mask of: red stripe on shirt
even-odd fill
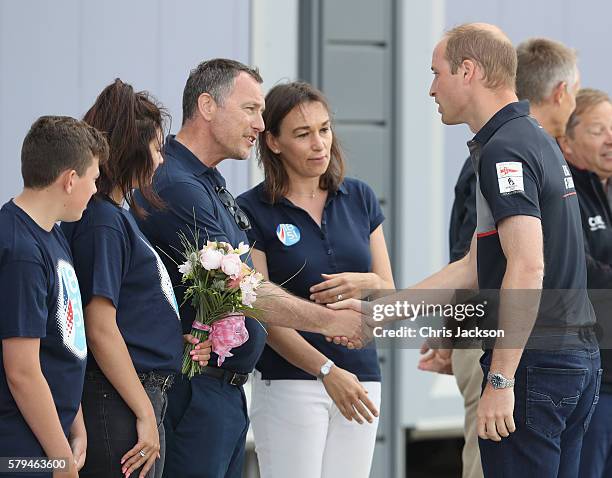
[[[497,230],[492,230],[486,232],[477,234],[477,238],[480,238],[492,235],[497,234]]]

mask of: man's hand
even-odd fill
[[[348,299],[331,304],[327,304],[327,307],[335,310],[337,319],[332,323],[326,332],[328,341],[348,347],[349,349],[360,348],[373,339],[373,334],[372,327],[366,322],[366,316],[362,312],[368,309],[368,303],[353,299]]]
[[[419,370],[451,375],[453,374],[452,365],[452,360],[451,358],[453,350],[451,349],[435,349],[431,348],[429,342],[425,341],[421,347],[420,352],[422,354],[417,367]]]
[[[516,430],[513,414],[515,400],[513,388],[495,389],[488,382],[479,402],[477,412],[477,428],[478,434],[481,439],[489,439],[499,442],[503,437],[507,437]]]

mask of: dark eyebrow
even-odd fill
[[[309,126],[303,125],[305,126],[299,126],[293,129],[292,132],[295,133],[299,131],[300,130],[308,130],[310,129]],[[320,126],[324,126],[323,127],[330,124],[330,119],[328,119]]]
[[[244,103],[243,102],[242,107],[254,106],[259,108],[263,111],[265,107],[265,104],[260,102],[254,101],[248,101]]]

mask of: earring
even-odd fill
[[[278,155],[279,153],[280,155],[280,150],[273,150],[274,153]]]

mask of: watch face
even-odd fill
[[[497,374],[493,374],[491,377],[491,383],[494,388],[499,388],[503,386],[503,378]]]

